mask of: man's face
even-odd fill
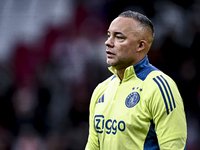
[[[138,22],[131,18],[119,17],[112,21],[108,30],[108,38],[105,44],[107,47],[106,51],[107,55],[107,63],[112,66],[116,69],[124,69],[131,65],[137,64],[136,63],[138,54],[137,50],[140,44],[139,42],[140,40],[140,33],[141,29]]]

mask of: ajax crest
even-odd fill
[[[132,93],[128,95],[125,101],[125,105],[129,108],[131,108],[135,106],[140,100],[140,96],[138,92],[132,92]]]

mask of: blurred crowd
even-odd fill
[[[122,0],[19,0],[0,0],[0,150],[83,150],[87,141],[88,131],[89,104],[91,95],[97,84],[111,75],[107,68],[106,60],[105,47],[104,43],[106,39],[109,23],[120,13],[125,10],[133,10],[143,13],[151,19],[155,28],[155,38],[151,49],[148,56],[151,63],[158,68],[173,78],[176,82],[184,101],[188,127],[188,131],[187,150],[200,150],[200,77],[200,60],[198,57],[200,46],[200,0],[183,1],[175,0],[142,0],[138,1]]]

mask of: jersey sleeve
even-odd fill
[[[100,97],[104,92],[106,88],[110,82],[113,77],[114,76],[111,76],[108,78],[103,82],[98,85],[95,89],[92,95],[90,103],[90,107],[89,114],[90,112],[89,119],[89,133],[88,140],[86,145],[85,150],[98,150],[100,149],[98,136],[96,130],[95,131],[94,120],[94,116],[96,104]]]
[[[89,133],[88,140],[86,145],[85,150],[99,150],[99,144],[98,140],[97,133],[95,130],[94,125],[94,115],[95,107],[98,97],[99,93],[98,95],[100,87],[100,86],[99,84],[94,91],[92,95],[91,101],[90,104],[90,108],[89,123]]]
[[[155,131],[157,135],[159,146],[161,150],[183,150],[186,146],[187,130],[185,114],[184,109],[183,102],[177,87],[175,83],[171,78],[166,75],[161,75],[154,77],[152,82],[151,101],[149,108],[151,112],[153,121],[155,125]]]

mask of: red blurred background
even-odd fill
[[[110,22],[120,13],[125,10],[133,10],[143,13],[151,19],[155,28],[155,39],[148,56],[151,63],[158,68],[173,78],[177,84],[184,101],[188,127],[188,131],[187,150],[200,150],[200,130],[199,126],[200,120],[200,61],[198,55],[200,36],[200,1],[196,0],[185,1],[173,0],[142,0],[138,1],[122,0],[23,0],[0,0],[0,150],[83,150],[85,146],[88,134],[88,126],[89,104],[91,95],[97,84],[111,75],[107,68],[106,60],[105,47],[104,43],[106,39],[107,30]]]

